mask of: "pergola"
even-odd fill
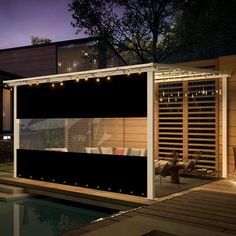
[[[16,164],[17,160],[17,150],[19,147],[19,120],[17,117],[17,88],[20,86],[29,86],[50,83],[54,86],[54,84],[69,81],[74,81],[92,79],[96,80],[98,82],[104,78],[109,78],[114,76],[147,73],[147,199],[155,199],[154,176],[154,143],[155,139],[154,134],[154,115],[155,93],[154,86],[155,88],[155,83],[181,82],[188,81],[216,79],[222,79],[222,154],[222,177],[227,177],[227,79],[230,75],[226,73],[217,71],[183,67],[176,65],[171,65],[148,63],[150,64],[145,64],[126,66],[94,70],[85,71],[51,75],[11,80],[5,82],[6,85],[14,88],[14,177],[17,177],[17,168]]]

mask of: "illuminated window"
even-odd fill
[[[2,116],[3,124],[2,122],[3,131],[8,131],[12,129],[12,120],[11,115],[12,117],[11,110],[11,91],[7,89],[3,89],[3,111]]]

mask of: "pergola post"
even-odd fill
[[[17,86],[14,86],[14,104],[13,102],[14,108],[14,143],[13,148],[14,162],[13,160],[14,166],[14,172],[13,176],[16,177],[17,177],[17,150],[19,147],[19,119],[17,119]]]
[[[227,178],[227,141],[227,77],[223,77],[222,80],[222,91],[223,89],[222,98],[222,176],[223,178]]]
[[[153,71],[149,71],[148,73],[147,71],[147,135],[147,185],[147,198],[151,200],[155,200],[155,195],[154,174],[154,73]]]

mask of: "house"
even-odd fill
[[[91,38],[86,38],[71,40],[50,43],[46,44],[25,46],[21,47],[5,49],[0,49],[0,70],[15,74],[24,77],[28,77],[45,75],[65,73],[79,71],[117,66],[124,64],[117,52],[108,45],[104,45],[98,37],[89,37]]]
[[[40,45],[33,45],[14,48],[2,49],[0,51],[0,81],[11,79],[16,79],[24,77],[40,76],[45,75],[65,73],[93,69],[122,65],[123,63],[117,52],[107,45],[102,44],[100,38],[96,37],[91,38],[86,38],[49,43]],[[13,108],[12,91],[8,88],[4,87],[4,89],[1,84],[0,97],[0,136],[6,133],[13,133],[13,124],[12,126],[13,114],[12,110]]]

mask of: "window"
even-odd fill
[[[2,108],[3,106],[2,120],[2,130],[5,131],[10,131],[12,128],[12,122],[11,99],[11,91],[8,89],[3,89],[3,101]]]

